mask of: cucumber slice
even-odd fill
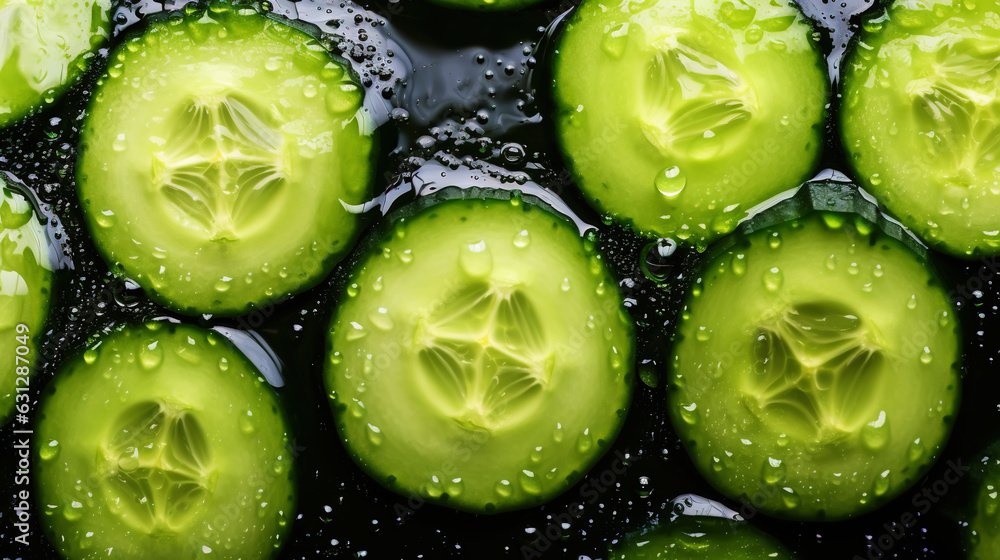
[[[340,437],[355,461],[377,481],[396,492],[465,511],[490,514],[542,504],[572,486],[606,452],[622,426],[630,402],[633,379],[633,328],[623,309],[617,285],[592,247],[569,222],[515,198],[508,200],[450,199],[397,222],[394,231],[372,240],[369,251],[350,277],[351,283],[332,321],[325,377]]]
[[[72,80],[86,68],[93,50],[108,38],[110,31],[109,0],[0,0],[0,102],[0,127],[7,126],[35,110],[54,102]]]
[[[254,365],[220,333],[189,326],[159,322],[119,329],[62,366],[43,394],[35,436],[38,502],[47,536],[66,560],[105,557],[113,549],[115,559],[180,560],[208,557],[258,559],[274,558],[288,534],[295,514],[296,488],[288,429],[274,394]]]
[[[656,559],[687,560],[714,559],[741,560],[792,560],[796,558],[787,548],[774,538],[745,523],[719,518],[681,516],[674,520],[628,538],[613,550],[610,556],[610,560],[633,560]]]
[[[970,538],[968,553],[968,560],[992,560],[1000,557],[1000,462],[995,458],[983,458],[984,471],[975,506],[975,512],[968,525]]]
[[[373,171],[371,125],[361,108],[362,92],[344,65],[332,59],[326,50],[308,35],[249,10],[214,3],[212,8],[152,24],[143,35],[129,39],[112,54],[110,67],[97,89],[84,125],[77,173],[79,194],[91,233],[101,253],[115,269],[135,280],[154,300],[181,313],[235,315],[283,299],[317,284],[352,246],[359,228],[359,217],[346,211],[342,202],[357,204],[369,198]]]
[[[733,229],[750,208],[806,180],[818,159],[828,86],[823,61],[809,23],[793,3],[758,0],[669,0],[629,1],[612,6],[599,0],[584,0],[566,25],[555,59],[553,86],[557,112],[556,125],[566,161],[586,198],[598,209],[644,233],[673,237],[700,245]]]
[[[964,257],[1000,253],[1000,124],[1000,31],[994,23],[996,6],[989,2],[896,1],[884,12],[867,20],[845,65],[843,106],[841,116],[843,140],[858,179],[910,228],[941,250]]]
[[[718,490],[731,498],[747,500],[757,509],[773,516],[804,520],[836,520],[874,510],[908,488],[927,471],[947,441],[959,401],[959,363],[961,349],[959,327],[946,292],[927,263],[905,245],[857,215],[829,212],[759,229],[709,259],[684,308],[673,353],[669,410],[675,427],[700,472]]]
[[[0,356],[4,356],[4,362],[0,367],[0,426],[6,423],[18,405],[31,402],[29,377],[41,359],[36,355],[37,345],[47,316],[53,281],[53,267],[50,260],[48,240],[45,229],[34,215],[31,206],[23,196],[8,189],[0,173]]]

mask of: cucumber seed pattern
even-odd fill
[[[426,393],[459,424],[472,430],[493,429],[514,421],[530,412],[551,376],[554,365],[554,354],[547,341],[535,307],[527,296],[514,285],[506,285],[496,280],[468,285],[454,298],[434,312],[423,316],[418,323],[416,337],[421,376]]]
[[[166,206],[180,224],[206,232],[213,241],[235,240],[269,222],[262,215],[269,209],[275,208],[274,201],[285,190],[287,173],[283,134],[267,124],[265,113],[252,101],[227,93],[194,99],[178,107],[173,118],[177,124],[171,136],[162,143],[164,150],[154,153],[153,170],[153,185],[170,204]]]
[[[790,307],[757,329],[754,344],[754,373],[748,377],[751,410],[780,413],[789,420],[786,428],[797,437],[826,444],[856,432],[877,414],[876,403],[870,396],[880,394],[886,359],[872,332],[855,313],[843,306],[832,302],[813,302]]]
[[[118,427],[100,453],[97,465],[107,481],[106,492],[108,507],[133,529],[155,536],[170,536],[184,530],[205,502],[213,495],[217,477],[209,446],[203,429],[193,414],[182,406],[159,402],[148,401],[139,403],[124,411],[113,425]]]

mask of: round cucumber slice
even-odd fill
[[[926,472],[947,441],[959,401],[960,332],[950,300],[929,265],[908,247],[855,214],[814,213],[802,219],[766,227],[747,236],[709,259],[685,306],[673,352],[669,410],[676,429],[700,472],[714,487],[731,498],[748,500],[755,508],[773,516],[804,520],[836,520],[876,509],[909,487]]]
[[[517,198],[508,200],[458,199],[445,201],[398,221],[392,233],[373,239],[368,254],[359,264],[332,321],[325,378],[340,436],[357,463],[380,483],[397,492],[461,510],[479,513],[494,513],[542,504],[572,486],[607,450],[621,428],[630,402],[633,379],[633,328],[622,307],[618,288],[598,255],[569,222]]]
[[[1000,211],[1000,31],[993,22],[997,6],[987,3],[904,0],[895,2],[884,12],[867,20],[845,65],[843,106],[841,116],[843,140],[858,179],[909,227],[938,248],[961,257],[1000,253],[1000,230],[996,218]]]
[[[368,199],[373,171],[371,126],[361,107],[362,92],[344,65],[334,60],[320,44],[306,34],[251,11],[214,3],[212,9],[152,24],[144,34],[129,39],[111,55],[110,67],[97,88],[84,126],[77,173],[80,199],[96,244],[108,262],[141,285],[154,300],[181,313],[236,315],[303,291],[320,281],[352,246],[359,228],[359,218],[344,209],[344,203],[357,204]]]
[[[47,316],[53,280],[47,233],[33,213],[31,205],[23,196],[8,189],[2,174],[0,174],[0,355],[4,356],[4,362],[0,367],[0,425],[5,424],[19,404],[32,402],[29,377],[41,359],[36,355],[37,345]]]
[[[681,516],[674,520],[628,538],[613,550],[610,556],[610,560],[635,560],[658,559],[685,560],[720,559],[735,560],[792,560],[796,558],[787,548],[774,538],[745,523],[719,518]]]
[[[0,85],[0,127],[7,126],[42,106],[53,103],[71,81],[85,69],[94,49],[108,37],[110,32],[109,0],[0,0]]]
[[[809,23],[792,2],[767,2],[763,0],[669,0],[629,1],[612,6],[599,0],[584,0],[568,22],[555,57],[553,89],[557,108],[556,127],[567,162],[584,195],[601,211],[630,224],[640,232],[675,238],[699,245],[733,229],[750,208],[806,180],[818,159],[828,86],[823,61]]]
[[[106,556],[113,549],[115,559],[180,560],[211,557],[258,559],[274,558],[288,534],[295,514],[296,489],[288,430],[276,397],[258,370],[221,333],[162,321],[117,330],[63,365],[44,393],[35,432],[38,502],[46,532],[54,546],[69,560]]]

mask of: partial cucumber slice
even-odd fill
[[[274,558],[287,536],[295,513],[296,489],[288,429],[274,394],[255,366],[220,333],[183,325],[155,322],[117,330],[62,366],[43,396],[35,436],[38,502],[47,535],[63,557],[72,560],[107,556],[112,549],[114,559],[179,560],[212,557],[259,559]]]
[[[141,285],[153,299],[181,313],[236,315],[302,291],[319,282],[352,246],[359,227],[357,216],[346,211],[343,202],[358,204],[368,198],[373,170],[371,124],[360,108],[363,94],[344,65],[332,59],[324,48],[308,35],[246,9],[214,4],[212,9],[152,24],[144,34],[130,39],[112,54],[110,67],[96,92],[84,127],[77,173],[79,193],[94,240],[108,262]]]
[[[809,24],[792,2],[693,0],[627,1],[613,6],[599,0],[584,0],[568,22],[555,57],[554,82],[558,132],[566,159],[585,196],[601,211],[630,224],[639,231],[701,244],[733,229],[749,208],[808,179],[818,157],[828,87],[823,62]]]
[[[968,560],[991,560],[1000,557],[1000,461],[996,457],[994,448],[993,458],[984,458],[983,462],[984,472],[975,504],[975,512],[968,525],[970,537]]]
[[[44,228],[33,214],[32,207],[23,196],[8,189],[2,173],[0,176],[0,356],[4,356],[4,363],[0,364],[0,425],[6,423],[18,404],[31,403],[33,399],[29,377],[41,360],[36,353],[38,342],[47,316],[53,280],[52,264],[49,255],[48,237]]]
[[[94,49],[109,36],[110,26],[109,10],[112,0],[0,0],[0,127],[6,126],[44,105],[53,103],[71,81],[85,69]]]
[[[759,229],[708,260],[684,309],[673,353],[669,410],[675,427],[701,474],[725,496],[748,499],[757,509],[773,516],[806,520],[842,519],[876,509],[909,487],[925,473],[946,443],[959,402],[960,332],[951,303],[929,265],[906,246],[855,214],[815,213],[804,218]]]
[[[962,257],[1000,253],[1000,33],[994,22],[997,6],[992,2],[895,1],[886,11],[867,20],[844,67],[844,103],[841,115],[843,139],[858,179],[909,227],[936,247]]]
[[[447,200],[397,222],[394,231],[373,239],[368,254],[356,268],[330,327],[330,357],[324,372],[340,437],[358,464],[383,485],[400,493],[466,511],[492,513],[542,504],[576,483],[609,447],[622,426],[630,401],[633,381],[632,326],[621,305],[619,290],[598,255],[569,222],[517,198],[509,200]]]
[[[885,13],[869,19],[845,68],[845,100],[842,118],[844,140],[859,179],[910,227],[940,249],[962,256],[1000,253],[1000,236],[995,219],[1000,209],[1000,135],[998,129],[997,99],[1000,94],[1000,71],[997,67],[1000,33],[988,22],[993,12],[989,5],[906,2],[895,2]]]
[[[792,560],[796,558],[787,548],[774,538],[744,523],[720,518],[680,516],[676,519],[626,539],[611,552],[610,560],[634,560],[657,559],[686,560],[714,560],[718,559],[737,560]]]

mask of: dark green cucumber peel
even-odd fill
[[[553,90],[557,108],[557,131],[566,161],[584,194],[598,209],[644,233],[673,237],[699,246],[732,230],[748,209],[808,178],[818,160],[828,87],[822,59],[809,22],[793,4],[712,0],[628,2],[611,8],[597,0],[583,2],[567,22],[554,61]]]
[[[951,304],[933,269],[920,254],[857,214],[817,211],[798,219],[788,217],[791,209],[807,200],[819,201],[818,208],[851,206],[863,199],[843,196],[844,185],[814,185],[780,209],[782,224],[762,215],[740,235],[719,245],[706,260],[683,313],[673,353],[669,408],[672,420],[701,474],[731,499],[750,498],[768,515],[801,520],[837,520],[875,509],[903,491],[927,471],[947,441],[959,401],[960,332]]]
[[[30,386],[29,377],[38,365],[37,349],[47,315],[52,292],[53,266],[50,260],[47,233],[34,213],[31,205],[23,195],[8,188],[4,176],[0,172],[0,354],[7,361],[0,366],[0,426],[6,423],[19,403],[23,406],[30,394],[23,391]]]
[[[74,79],[85,70],[95,49],[110,36],[110,0],[0,0],[0,85],[0,128],[9,125],[47,105],[53,104]]]
[[[774,538],[743,522],[713,517],[699,517],[682,515],[670,521],[656,525],[627,537],[611,551],[610,560],[639,560],[656,559],[697,560],[701,559],[756,560],[766,559],[781,560],[792,560],[796,558],[787,548]]]
[[[369,119],[360,109],[364,95],[346,63],[337,62],[313,37],[248,9],[215,4],[211,8],[152,23],[145,32],[129,39],[112,53],[108,70],[95,92],[83,130],[77,173],[80,200],[97,247],[115,271],[135,280],[155,301],[184,314],[236,315],[289,297],[318,283],[350,249],[360,229],[360,218],[344,209],[344,203],[357,204],[369,198],[375,157]]]
[[[295,514],[296,490],[293,461],[288,449],[289,433],[275,394],[252,363],[221,334],[196,327],[160,322],[117,329],[62,365],[44,393],[35,430],[37,497],[46,534],[65,559],[76,560],[113,550],[116,558],[151,560],[185,560],[214,555],[262,559],[274,557],[287,537]]]
[[[616,285],[593,248],[568,221],[512,193],[479,190],[449,188],[406,207],[379,232],[369,237],[332,322],[325,377],[340,437],[356,462],[379,483],[401,494],[474,513],[495,513],[542,504],[575,484],[608,448],[624,422],[633,386],[632,326],[622,308]]]
[[[996,8],[992,3],[925,3],[908,0],[884,4],[885,8],[872,13],[864,21],[844,65],[844,97],[841,115],[842,139],[858,180],[884,203],[889,210],[936,248],[964,258],[1000,253],[1000,109],[1000,33],[991,22]]]

